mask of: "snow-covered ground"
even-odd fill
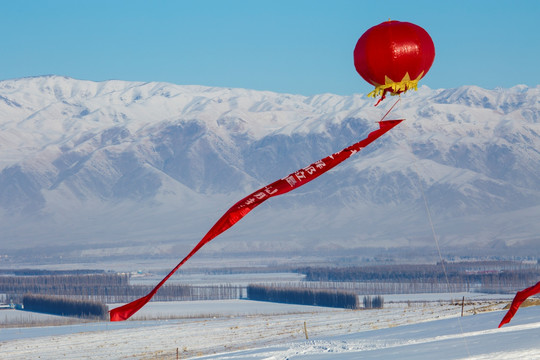
[[[178,319],[164,320],[138,320],[114,323],[106,322],[24,328],[0,328],[0,358],[13,359],[174,359],[178,348],[179,358],[222,359],[387,359],[397,357],[401,359],[540,359],[540,307],[521,308],[510,324],[498,329],[498,324],[504,314],[502,307],[509,301],[489,300],[487,294],[474,298],[466,297],[465,316],[460,318],[461,306],[453,305],[442,296],[439,301],[408,302],[404,296],[386,297],[385,309],[376,310],[349,310],[268,303],[243,300],[164,303],[151,303],[138,314],[138,319],[172,316]]]
[[[501,359],[540,359],[540,343],[537,338],[540,333],[540,307],[522,309],[519,314],[519,319],[515,319],[511,325],[498,329],[497,326],[503,313],[495,312],[461,318],[446,319],[371,331],[364,331],[342,336],[333,336],[311,340],[291,342],[281,345],[208,356],[199,359],[233,360],[260,359],[315,359],[319,360],[342,359],[436,359],[440,360],[447,359],[492,360]]]

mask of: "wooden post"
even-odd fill
[[[307,324],[305,320],[304,323],[304,331],[306,339],[307,341],[308,339]]]
[[[461,317],[463,317],[464,313],[464,297],[465,299],[464,295],[462,299],[461,313]]]

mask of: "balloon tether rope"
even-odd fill
[[[412,152],[411,138],[406,134],[405,139],[406,137],[407,144],[413,155],[413,167],[416,174],[417,183],[422,197],[430,228],[433,239],[436,246],[439,258],[445,277],[447,288],[450,294],[455,293],[450,285],[448,274],[436,231],[433,221],[431,211],[420,176],[420,172],[417,165],[418,161]],[[471,355],[469,349],[468,343],[465,335],[460,317],[457,317],[461,334],[464,342],[468,357],[472,356]],[[384,116],[383,119],[389,113],[400,100],[399,98],[390,109]],[[404,129],[408,129],[407,125]],[[408,132],[407,130],[404,132]]]
[[[387,116],[394,108],[398,103],[401,99],[400,96],[396,101],[384,115],[381,119],[380,121],[382,122]]]

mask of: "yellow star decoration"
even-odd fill
[[[374,90],[366,96],[371,97],[384,96],[385,92],[390,92],[391,95],[397,95],[405,92],[410,89],[417,90],[418,82],[423,76],[424,72],[423,70],[416,79],[412,80],[411,81],[408,71],[400,82],[395,82],[387,76],[385,76],[385,84],[376,86]]]

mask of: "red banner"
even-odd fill
[[[505,324],[510,322],[513,317],[522,303],[529,297],[536,294],[540,293],[540,281],[535,285],[530,287],[516,293],[516,294],[508,311],[498,326],[499,328]]]
[[[241,200],[231,207],[217,222],[204,237],[186,257],[147,295],[130,303],[114,309],[110,310],[110,321],[121,321],[129,318],[149,301],[163,284],[190,258],[202,247],[217,236],[231,227],[252,210],[263,202],[272,197],[284,194],[297,188],[311,181],[339,164],[374,141],[404,120],[387,120],[379,122],[379,128],[369,134],[367,138],[295,172],[256,191]]]

